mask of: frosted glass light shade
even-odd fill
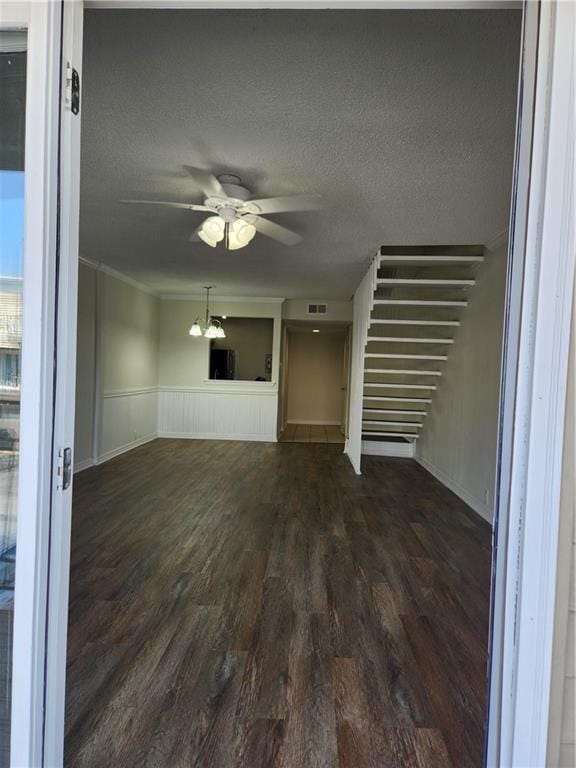
[[[212,247],[216,247],[217,243],[221,241],[224,237],[225,227],[224,221],[218,216],[213,216],[206,219],[198,232],[198,235],[201,240]]]
[[[198,322],[196,320],[193,325],[191,327],[189,333],[189,335],[196,337],[201,336],[202,334],[202,330]]]
[[[218,329],[215,325],[211,324],[210,324],[208,328],[206,330],[204,334],[204,337],[209,339],[213,339],[218,337]]]
[[[228,250],[235,250],[246,246],[254,237],[256,233],[256,229],[254,225],[247,222],[241,219],[237,219],[233,224],[229,226],[228,237]]]

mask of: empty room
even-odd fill
[[[75,440],[67,661],[65,764],[71,767],[334,768],[481,768],[485,744],[492,552],[508,246],[522,24],[522,9],[438,10],[116,10],[94,7],[84,12]]]

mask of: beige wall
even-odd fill
[[[189,335],[189,330],[196,317],[203,319],[205,312],[205,303],[200,300],[182,300],[162,299],[160,310],[160,340],[159,381],[161,387],[205,387],[209,376],[209,341],[202,338],[194,338]],[[218,317],[224,314],[231,318],[236,317],[252,318],[257,317],[274,319],[273,343],[272,382],[278,383],[281,324],[281,304],[277,302],[236,302],[223,300],[211,302],[211,312]]]
[[[496,457],[498,429],[499,396],[506,275],[506,248],[503,244],[495,252],[490,252],[476,274],[476,284],[470,293],[468,306],[464,311],[440,381],[416,447],[416,458],[464,499],[471,506],[489,521],[493,519]]]
[[[265,358],[267,354],[272,354],[273,344],[273,320],[262,318],[228,318],[222,322],[225,326],[226,338],[213,340],[213,348],[235,350],[235,379],[242,381],[255,381],[257,377],[262,377],[267,381],[271,381],[271,373],[266,372]]]
[[[157,396],[159,357],[159,299],[124,280],[80,262],[79,273],[75,440],[75,468],[115,454],[154,435],[157,421]]]
[[[289,331],[287,370],[287,422],[341,424],[343,411],[343,370],[344,334],[325,332],[315,334],[310,331],[304,332],[295,332]]]
[[[102,358],[102,385],[104,394],[112,392],[136,389],[158,387],[159,337],[158,333],[159,317],[159,299],[125,282],[105,273],[100,273],[100,305],[101,321],[100,325]]]
[[[575,641],[576,627],[576,497],[575,493],[576,471],[575,433],[576,429],[576,370],[576,316],[573,310],[573,320],[567,396],[560,517],[558,564],[552,675],[548,753],[548,765],[552,768],[574,768],[576,764],[576,708],[575,704],[576,682],[576,645]]]
[[[80,262],[78,281],[77,349],[76,398],[75,425],[75,464],[78,465],[92,460],[93,454],[94,407],[95,388],[96,296],[96,271]]]
[[[284,320],[293,320],[323,322],[327,321],[332,322],[351,322],[353,314],[353,303],[351,300],[311,299],[300,300],[294,299],[288,299],[284,301],[282,308],[282,316]],[[309,303],[326,303],[328,312],[324,315],[311,315],[307,314],[307,308]]]

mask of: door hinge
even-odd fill
[[[70,487],[72,474],[72,451],[70,447],[65,448],[60,448],[58,451],[57,474],[57,489],[64,491]]]
[[[78,72],[75,68],[72,67],[71,62],[66,63],[65,85],[64,100],[66,109],[70,110],[74,115],[78,115],[80,107],[80,80]]]

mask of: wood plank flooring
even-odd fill
[[[286,426],[280,438],[281,442],[329,443],[344,444],[345,439],[340,427],[336,425],[312,424],[297,424],[289,423]]]
[[[477,768],[482,765],[490,568],[490,527],[412,460],[365,457],[363,476],[355,477],[339,445],[158,440],[75,477],[69,633],[65,764],[70,768]]]

